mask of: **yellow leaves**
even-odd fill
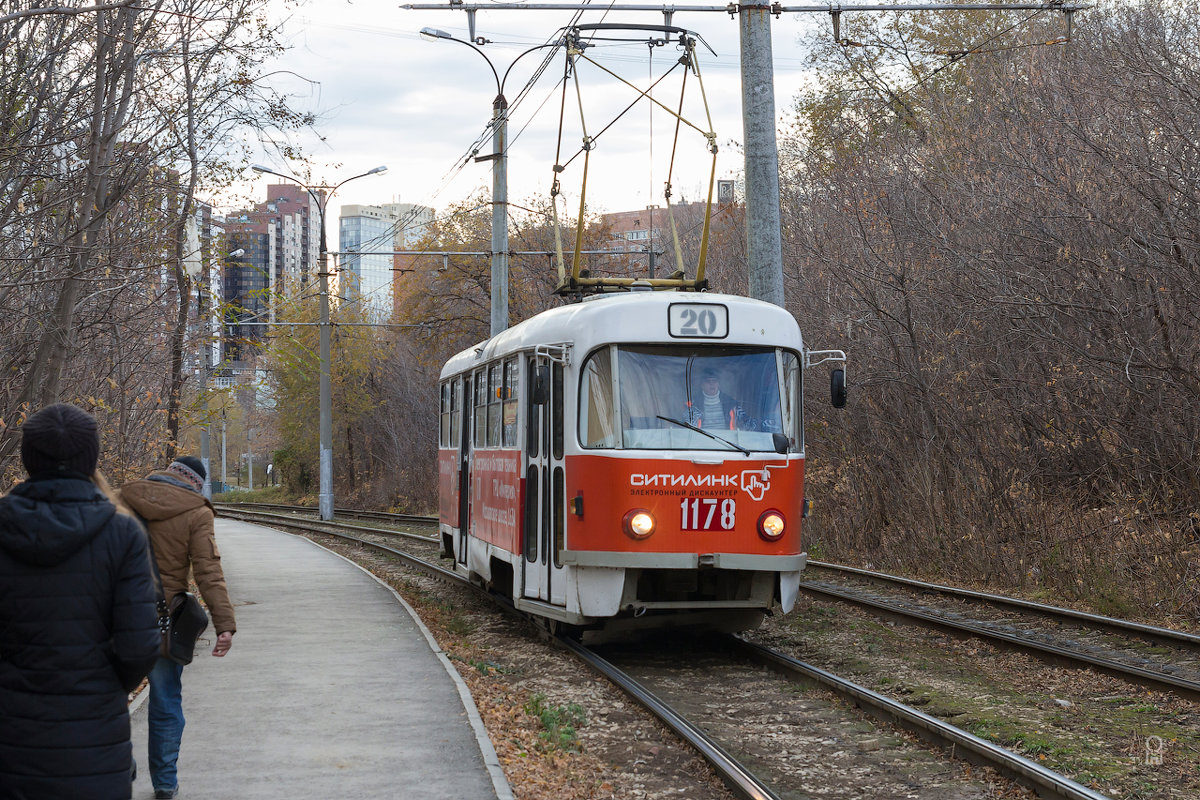
[[[104,399],[89,395],[82,399],[91,409],[102,410],[107,413],[111,413],[114,411],[114,407],[107,403]]]

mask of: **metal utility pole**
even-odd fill
[[[210,386],[212,367],[212,342],[208,336],[216,337],[217,332],[211,317],[212,309],[203,302],[203,292],[211,290],[211,281],[207,267],[204,271],[204,285],[201,290],[200,316],[202,320],[201,324],[208,334],[202,344],[204,356],[201,360],[202,378],[201,394],[204,399],[206,418],[209,412]],[[212,422],[210,418],[201,428],[201,460],[206,472],[203,489],[204,497],[212,499],[212,471],[210,453],[210,445]],[[228,253],[222,262],[241,257],[246,251],[240,248]]]
[[[508,258],[509,252],[507,220],[507,134],[508,102],[504,93],[504,85],[513,66],[524,56],[533,51],[556,45],[544,44],[529,48],[514,59],[501,78],[493,62],[476,44],[486,44],[490,40],[472,35],[472,42],[461,40],[442,30],[426,27],[420,31],[421,35],[432,40],[449,40],[468,46],[486,61],[494,76],[497,93],[493,103],[493,151],[491,155],[476,157],[476,162],[492,160],[493,168],[491,252],[490,336],[494,336],[508,328],[509,271]]]
[[[319,513],[322,520],[332,520],[334,515],[332,433],[331,368],[331,334],[329,284],[331,273],[329,268],[326,227],[326,208],[329,200],[337,189],[353,180],[387,171],[387,166],[380,166],[358,175],[353,176],[331,186],[324,184],[308,185],[293,176],[278,172],[261,165],[251,165],[251,169],[257,172],[275,175],[297,184],[308,192],[318,207],[319,217],[319,258],[320,300],[319,335],[320,371],[319,390]]]

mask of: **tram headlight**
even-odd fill
[[[758,519],[757,527],[760,537],[768,541],[774,542],[780,539],[783,535],[786,529],[786,522],[781,512],[771,509],[764,512]]]
[[[625,514],[622,521],[622,526],[625,533],[632,538],[638,540],[644,539],[653,534],[656,527],[656,522],[652,514],[644,509],[632,509]]]

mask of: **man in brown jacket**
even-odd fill
[[[189,572],[194,578],[211,616],[217,639],[211,655],[222,658],[229,651],[236,628],[233,608],[228,595],[214,534],[214,508],[202,494],[206,471],[200,459],[184,455],[172,462],[166,470],[153,472],[147,478],[128,484],[121,489],[121,499],[146,522],[167,602],[178,593],[188,590]],[[185,722],[182,711],[182,665],[160,656],[149,676],[150,692],[148,703],[149,767],[156,798],[174,798],[178,790],[176,766]]]

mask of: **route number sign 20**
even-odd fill
[[[669,306],[668,315],[668,328],[670,336],[677,338],[725,338],[728,334],[728,308],[722,305],[701,303],[674,303]]]

